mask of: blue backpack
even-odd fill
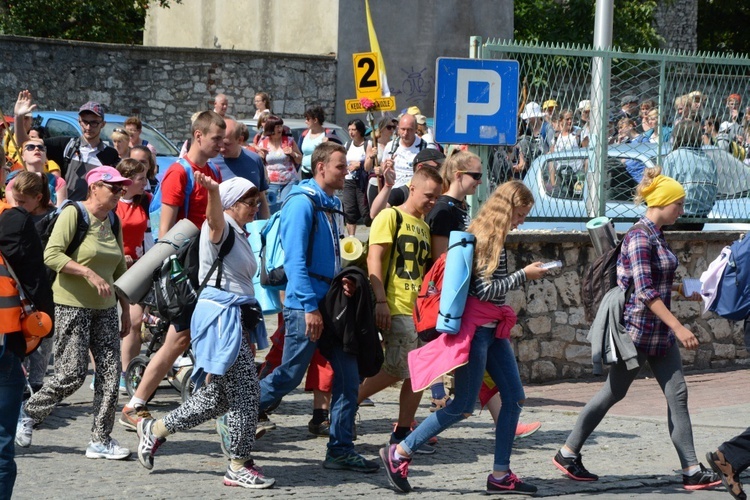
[[[717,290],[716,297],[709,309],[724,318],[737,321],[746,319],[750,314],[750,231],[741,239],[732,243],[730,247],[731,253],[727,264],[722,274]]]
[[[152,231],[155,235],[159,235],[159,230],[161,214],[162,200],[161,183],[157,187],[149,206],[149,218]],[[178,163],[185,169],[187,176],[187,184],[185,190],[185,194],[183,210],[184,216],[187,217],[189,206],[190,196],[194,188],[194,174],[193,169],[189,162],[183,158],[179,158]],[[207,164],[211,169],[216,179],[222,179],[218,169],[210,160]]]

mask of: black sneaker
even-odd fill
[[[491,473],[487,479],[487,483],[486,492],[489,494],[515,494],[532,495],[537,492],[537,487],[525,483],[518,478],[512,471],[508,471],[508,474],[500,480],[496,479]]]
[[[560,470],[573,480],[582,481],[594,481],[598,480],[598,476],[589,472],[582,464],[582,455],[578,454],[575,458],[564,458],[559,450],[553,459],[553,464]]]
[[[375,461],[365,459],[364,457],[353,451],[347,454],[339,456],[334,456],[327,452],[325,459],[322,465],[323,468],[337,470],[348,470],[358,472],[370,473],[378,471],[380,468],[379,464]]]
[[[716,473],[705,468],[701,462],[699,471],[690,476],[683,474],[683,487],[687,490],[701,490],[717,486],[722,483],[720,476]]]
[[[312,434],[319,437],[329,437],[330,433],[330,420],[325,420],[319,423],[315,423],[312,419],[308,423],[308,431]]]
[[[408,467],[412,458],[404,459],[396,459],[394,454],[397,444],[392,444],[380,449],[379,454],[384,465],[389,482],[397,491],[407,493],[411,491],[412,489],[408,481]]]

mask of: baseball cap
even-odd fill
[[[426,123],[426,117],[423,115],[419,114],[415,116],[417,124],[425,125]]]
[[[407,114],[416,115],[420,115],[421,113],[421,111],[419,107],[415,106],[412,106],[408,108],[406,112]]]
[[[524,107],[524,111],[520,114],[521,118],[525,120],[530,118],[539,117],[543,117],[544,115],[538,103],[534,102],[530,102]]]
[[[79,115],[84,112],[91,112],[103,118],[104,118],[104,111],[102,106],[99,102],[90,101],[82,105],[79,109]]]
[[[542,109],[554,108],[558,106],[557,100],[553,99],[548,99],[550,100],[546,100],[543,104]]]
[[[580,111],[587,110],[591,110],[591,104],[590,100],[583,100],[579,102],[577,110]]]
[[[100,166],[102,167],[97,167],[88,172],[85,177],[86,181],[89,186],[100,181],[110,183],[121,183],[127,186],[131,185],[133,181],[130,179],[124,177],[114,168],[110,166]]]
[[[621,105],[623,106],[630,103],[638,102],[638,97],[634,95],[630,94],[625,96],[621,99]]]
[[[413,163],[413,167],[421,163],[429,161],[434,161],[438,163],[438,164],[442,164],[446,157],[443,153],[436,149],[429,148],[425,148],[417,154],[414,158]]]

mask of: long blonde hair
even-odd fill
[[[642,193],[644,189],[648,188],[656,177],[662,173],[662,167],[657,165],[657,166],[644,169],[642,178],[640,182],[636,188],[634,200],[634,204],[637,206],[644,202],[644,199]]]
[[[514,208],[523,207],[530,207],[535,202],[530,190],[521,181],[509,181],[497,187],[468,227],[468,231],[476,236],[474,256],[474,273],[488,281],[498,267],[506,236],[511,228],[511,221]]]

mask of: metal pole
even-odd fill
[[[485,201],[487,197],[486,183],[488,178],[488,173],[487,166],[489,159],[489,148],[486,146],[469,146],[471,151],[480,156],[482,163],[483,179],[483,183],[478,186],[475,195],[468,195],[466,201],[469,209],[469,213],[471,217],[475,216],[479,208],[480,203]],[[482,48],[482,38],[479,36],[472,36],[470,39],[470,46],[469,57],[472,59],[483,59]]]
[[[590,156],[587,180],[589,187],[586,203],[589,216],[604,215],[605,199],[604,185],[606,178],[604,170],[606,166],[608,139],[608,117],[609,91],[611,79],[611,56],[609,52],[612,44],[613,12],[613,0],[596,0],[596,7],[593,49],[602,51],[602,57],[593,57],[592,64],[591,103],[591,117],[590,124],[593,128],[590,132],[593,150]]]

